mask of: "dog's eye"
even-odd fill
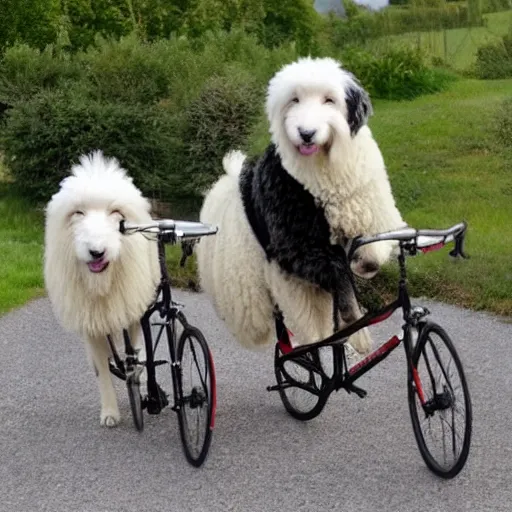
[[[124,215],[122,214],[120,210],[116,209],[111,211],[111,215],[118,215],[123,218],[124,218]]]
[[[293,97],[295,98],[292,98],[291,102],[294,103],[299,103],[299,99],[297,97]]]
[[[334,99],[333,99],[329,97],[328,96],[325,100],[325,104],[335,104],[335,103]]]
[[[75,210],[77,211],[74,211],[72,215],[75,216],[84,216],[84,212],[80,210]]]

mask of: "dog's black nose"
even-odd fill
[[[104,250],[102,251],[89,250],[90,255],[95,259],[100,259],[104,256],[105,252]]]
[[[316,130],[304,130],[300,128],[299,129],[299,133],[302,139],[305,143],[310,143],[312,139],[316,132]]]

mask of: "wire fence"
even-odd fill
[[[424,53],[435,61],[443,62],[457,70],[464,71],[469,70],[476,60],[477,51],[480,47],[490,44],[496,44],[502,42],[504,36],[508,34],[512,35],[512,9],[492,12],[481,15],[481,23],[475,26],[470,26],[455,28],[442,28],[429,30],[413,31],[401,34],[390,34],[373,41],[369,42],[370,47],[382,49],[387,46],[409,46],[421,49]]]

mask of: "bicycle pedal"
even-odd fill
[[[367,395],[367,391],[354,385],[355,384],[350,384],[343,387],[347,390],[348,394],[349,393],[353,392],[354,393],[361,398],[365,398]]]

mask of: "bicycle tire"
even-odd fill
[[[278,344],[276,343],[274,361],[274,365],[275,375],[278,386],[279,395],[286,411],[294,418],[300,421],[308,421],[317,417],[322,411],[327,401],[329,392],[321,392],[317,395],[295,386],[282,387],[290,383],[279,366],[278,361],[281,355],[281,351]],[[291,398],[294,391],[304,398],[311,399],[310,405],[300,408],[297,402]],[[308,381],[314,380],[314,376],[311,370],[308,376]],[[287,390],[290,390],[290,394],[287,394]],[[292,360],[290,364],[294,364]],[[302,368],[301,370],[307,371]]]
[[[418,371],[429,413],[423,409],[414,382],[408,382],[408,400],[414,434],[422,457],[427,466],[434,474],[445,479],[450,479],[456,476],[463,468],[467,460],[471,443],[472,427],[472,409],[469,391],[461,362],[453,343],[445,330],[435,323],[427,322],[422,327],[415,347],[412,356],[413,367]],[[447,425],[451,430],[451,439],[452,457],[448,460],[446,450],[446,440],[443,436],[442,445],[443,461],[438,460],[435,453],[428,445],[422,429],[422,423],[420,419],[420,412],[424,415],[423,422],[428,421],[429,430],[432,434],[432,422],[439,423],[444,434]],[[455,413],[462,416],[464,420],[462,437],[455,429]],[[459,379],[460,385],[454,385],[453,376],[450,376],[451,361]],[[441,348],[445,348],[451,360],[446,364],[441,356]],[[434,378],[433,369],[437,365],[441,370],[441,376]],[[462,391],[462,399],[457,397],[459,389]],[[438,346],[434,341],[436,339],[442,341]],[[461,414],[463,404],[465,414]],[[461,450],[456,450],[458,444]],[[452,421],[451,427],[448,419]]]
[[[216,404],[216,382],[213,358],[203,334],[195,327],[187,325],[179,338],[177,349],[177,362],[179,363],[180,373],[178,381],[180,388],[178,392],[179,402],[178,415],[180,435],[185,455],[189,463],[196,467],[201,466],[207,457],[214,427]],[[198,417],[197,433],[191,433],[191,423],[188,416],[188,411],[193,411]],[[197,371],[199,377],[198,381],[189,388],[188,383],[189,371]],[[186,361],[185,352],[189,347],[192,357],[190,361]]]
[[[140,390],[140,382],[138,378],[135,374],[132,374],[127,377],[126,382],[128,393],[131,411],[134,425],[137,431],[141,432],[144,428],[144,420],[142,406],[142,400]]]

